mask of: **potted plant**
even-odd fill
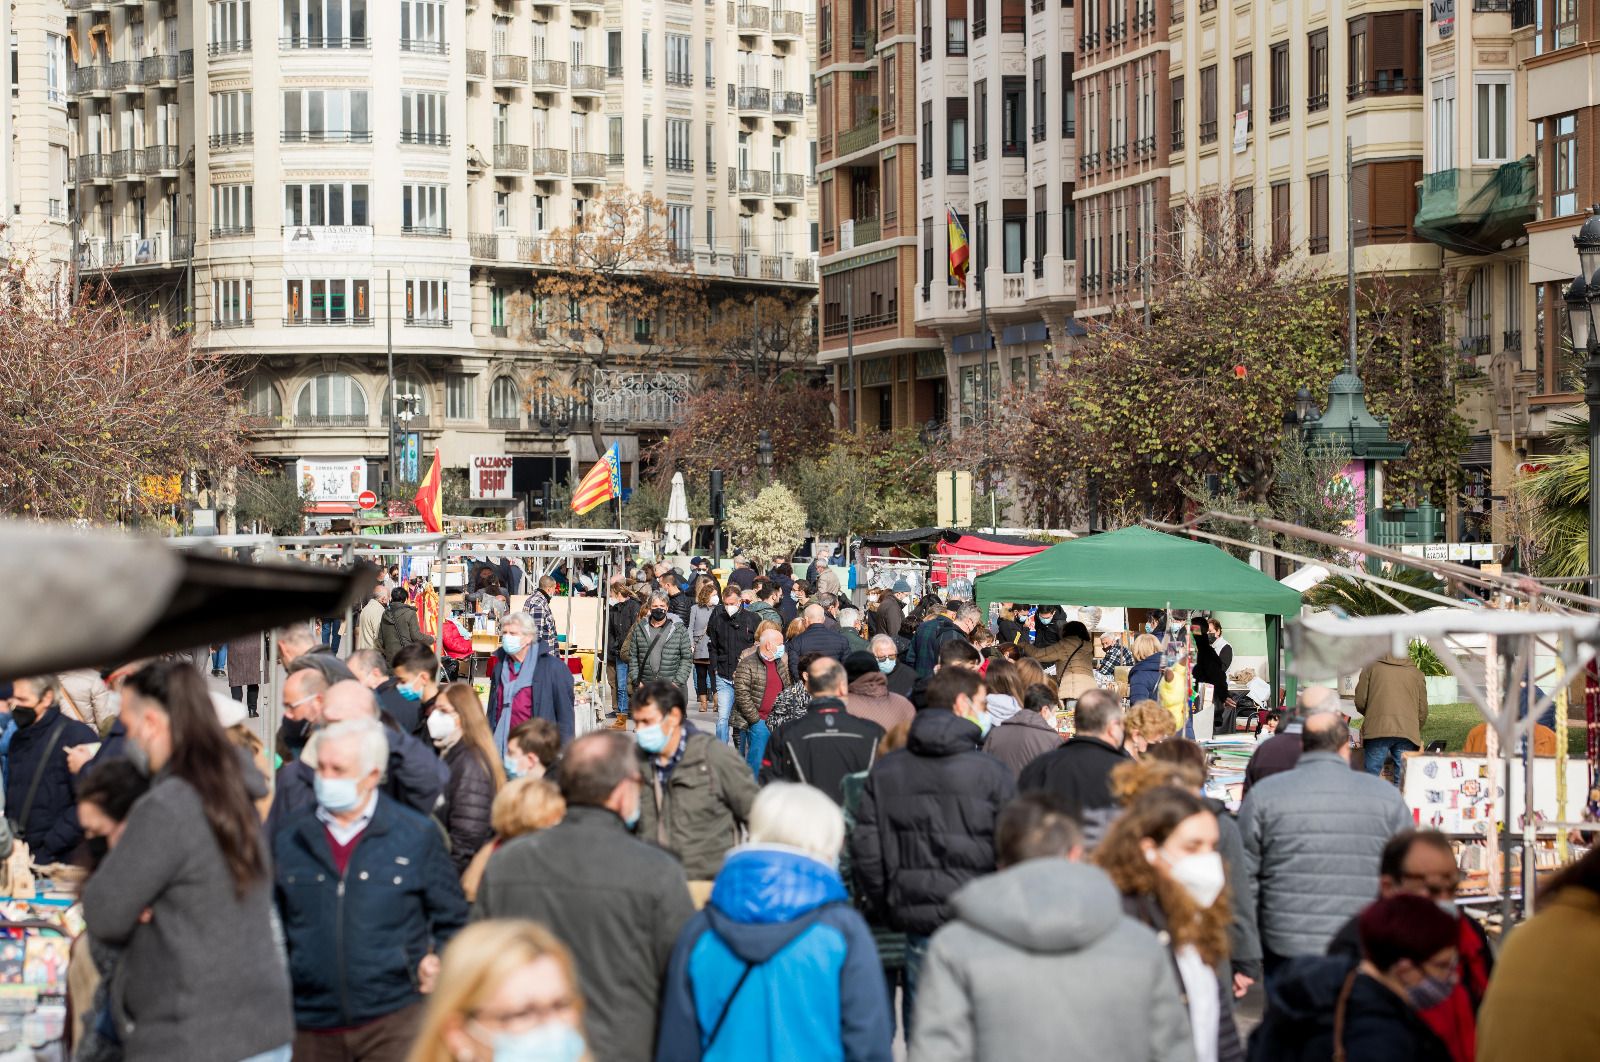
[[[1454,703],[1459,699],[1457,679],[1451,674],[1428,643],[1418,638],[1408,645],[1408,654],[1412,662],[1424,675],[1427,691],[1427,700],[1429,705]]]

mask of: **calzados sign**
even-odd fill
[[[512,458],[504,455],[473,455],[470,460],[471,491],[470,496],[475,499],[497,500],[508,500],[513,498],[511,480]]]

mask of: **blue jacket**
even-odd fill
[[[1157,700],[1157,688],[1161,680],[1163,654],[1157,653],[1135,663],[1128,672],[1129,690],[1129,704],[1135,704],[1142,700]]]
[[[40,780],[26,822],[21,822],[19,838],[27,842],[34,863],[42,865],[69,861],[83,836],[77,812],[74,783],[66,762],[66,747],[97,742],[100,736],[86,724],[64,717],[54,703],[28,727],[16,729],[9,746],[5,793],[6,813],[18,821],[24,814],[27,794],[37,774]],[[53,743],[49,737],[60,727],[60,733]]]
[[[544,718],[556,724],[562,746],[569,744],[575,737],[574,706],[574,679],[565,659],[543,642],[535,640],[536,668],[530,690],[517,695],[511,709],[510,729],[533,718]],[[501,711],[505,708],[499,684],[500,665],[505,658],[503,650],[496,649],[489,659],[490,692],[486,705],[489,728],[494,731]]]
[[[889,1062],[893,1035],[889,1005],[877,950],[863,917],[853,909],[837,871],[810,856],[782,847],[751,846],[731,852],[717,877],[708,906],[688,921],[674,948],[664,986],[656,1062],[805,1059],[809,1062]],[[709,1038],[723,1015],[715,1040]]]
[[[342,879],[334,864],[329,836],[313,808],[293,818],[273,838],[276,898],[286,944],[296,1027],[332,1030],[370,1022],[420,1000],[416,968],[429,951],[438,953],[467,920],[469,910],[438,826],[430,819],[395,802],[380,791],[372,819],[356,843]]]
[[[384,726],[383,731],[389,744],[390,754],[381,788],[387,795],[424,814],[432,813],[450,777],[450,771],[433,748],[419,739]],[[315,810],[314,771],[302,758],[295,758],[279,768],[273,788],[273,798],[265,825],[269,838],[274,837],[286,825],[292,823],[301,813]]]

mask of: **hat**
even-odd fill
[[[852,682],[861,675],[879,672],[877,657],[872,653],[858,650],[847,654],[843,662],[846,672],[848,681]]]
[[[691,568],[697,568],[703,565],[709,566],[707,559],[701,556],[696,556],[690,561]]]
[[[907,580],[902,577],[895,580],[891,588],[892,592],[897,593],[910,593],[912,588]]]
[[[1459,943],[1458,919],[1443,912],[1431,899],[1408,894],[1399,894],[1370,904],[1358,914],[1357,927],[1363,955],[1386,973],[1399,959],[1408,959],[1419,966],[1445,949]]]
[[[210,695],[212,704],[217,716],[219,723],[225,730],[243,722],[247,717],[247,710],[244,704],[217,690],[211,690]]]

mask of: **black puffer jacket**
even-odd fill
[[[994,829],[999,810],[1016,795],[1016,785],[1005,765],[980,750],[979,727],[945,709],[923,709],[913,721],[907,746],[881,759],[868,775],[850,844],[850,855],[860,894],[877,921],[911,934],[930,935],[949,918],[948,897],[966,882],[995,870]]]
[[[491,808],[496,793],[494,777],[477,751],[462,739],[444,753],[443,760],[450,774],[437,814],[449,837],[451,860],[459,877],[476,853],[492,837]]]
[[[42,865],[68,861],[82,838],[72,780],[66,761],[66,748],[98,741],[98,734],[86,724],[63,716],[56,704],[51,704],[30,726],[17,729],[11,741],[5,799],[8,814],[19,820],[27,813],[18,836],[28,844],[34,863]],[[27,796],[37,775],[39,781],[31,808],[27,808]]]

